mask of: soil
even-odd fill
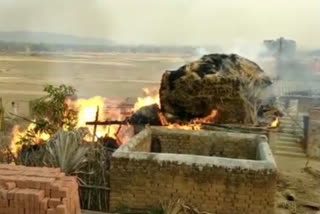
[[[307,158],[301,158],[276,156],[276,161],[279,168],[278,190],[276,198],[276,214],[320,214],[320,205],[320,160],[310,160],[306,168]]]

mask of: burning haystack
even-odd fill
[[[163,74],[160,89],[160,96],[161,110],[169,122],[185,122],[193,120],[196,118],[202,118],[210,114],[213,110],[217,111],[216,123],[240,123],[255,124],[257,121],[257,112],[263,90],[272,83],[270,78],[265,75],[263,71],[256,63],[235,54],[228,55],[224,54],[210,54],[204,56],[198,60],[185,65],[176,70],[171,71],[167,71]]]

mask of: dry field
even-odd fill
[[[158,86],[163,72],[167,69],[174,69],[191,59],[187,56],[146,54],[117,54],[95,55],[83,55],[53,56],[16,56],[0,55],[0,97],[3,98],[6,109],[10,108],[11,101],[26,101],[41,96],[44,84],[51,84],[58,85],[63,83],[74,86],[78,91],[78,96],[86,98],[99,95],[105,97],[119,97],[123,98],[130,97],[135,97],[141,95],[142,88],[149,87]]]

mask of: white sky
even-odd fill
[[[28,30],[32,31],[66,33],[82,36],[99,37],[114,40],[121,43],[140,43],[164,45],[182,44],[201,45],[220,45],[224,47],[229,47],[238,42],[260,43],[265,39],[273,39],[282,36],[296,40],[301,48],[320,48],[320,0],[185,0],[0,0],[0,31]]]

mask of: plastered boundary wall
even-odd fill
[[[307,146],[306,151],[307,149],[307,155],[312,158],[319,158],[320,156],[320,108],[312,108],[309,113],[309,129]]]
[[[159,209],[161,202],[165,202],[172,199],[181,199],[203,211],[210,212],[214,214],[272,214],[274,210],[274,198],[276,187],[277,168],[265,137],[256,135],[246,135],[256,142],[256,160],[235,159],[182,154],[150,153],[152,135],[157,133],[160,129],[148,128],[134,137],[130,143],[122,146],[113,154],[112,159],[110,181],[111,185],[110,206],[110,212],[131,211],[142,211],[155,209]],[[228,133],[228,135],[233,135],[239,138],[244,134],[232,133]],[[191,133],[190,131],[176,130],[172,132]],[[166,130],[169,135],[172,130]]]

